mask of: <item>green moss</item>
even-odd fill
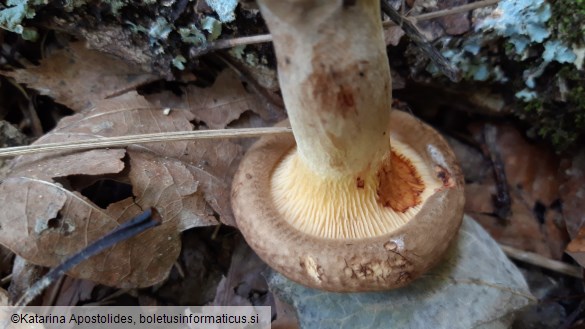
[[[519,117],[526,120],[532,124],[531,132],[550,141],[555,146],[558,151],[562,151],[572,146],[580,138],[584,137],[585,127],[585,72],[573,69],[575,68],[568,65],[559,70],[558,75],[559,85],[551,85],[548,90],[544,90],[540,92],[537,98],[527,102],[521,102],[522,106],[522,110],[517,113]]]
[[[541,114],[542,112],[543,106],[543,102],[539,99],[534,99],[532,100],[524,103],[524,105],[523,110],[526,111],[524,112]]]
[[[560,39],[565,40],[572,44],[576,44],[581,45],[585,44],[585,25],[582,23],[585,22],[585,0],[558,0],[552,2],[552,16],[549,25],[556,36]]]
[[[482,32],[476,37],[465,38],[461,41],[444,38],[444,42],[436,43],[444,56],[454,65],[462,71],[464,79],[474,81],[482,81],[500,84],[514,95],[518,106],[515,114],[528,124],[532,133],[548,140],[560,151],[572,146],[580,138],[585,136],[585,74],[583,70],[585,51],[585,0],[560,0],[556,1],[536,0],[500,0],[496,12],[477,24],[476,30]],[[428,70],[432,74],[437,71],[431,65]]]

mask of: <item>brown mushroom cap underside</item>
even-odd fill
[[[438,178],[442,180],[444,186],[431,196],[413,219],[390,233],[373,238],[344,240],[325,239],[307,235],[293,227],[281,218],[271,201],[270,178],[277,164],[296,145],[293,136],[270,136],[260,139],[246,154],[234,179],[232,191],[232,205],[238,226],[248,243],[265,262],[290,279],[307,286],[324,290],[342,292],[373,291],[392,289],[406,285],[438,263],[456,235],[463,216],[464,197],[463,190],[463,178],[455,157],[445,140],[432,128],[404,112],[392,111],[390,123],[391,140],[396,139],[407,144],[417,152],[429,166],[434,167]]]

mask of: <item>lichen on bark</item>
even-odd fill
[[[585,129],[585,93],[582,86],[585,80],[585,27],[582,23],[585,19],[585,0],[565,0],[550,2],[543,0],[501,0],[497,7],[493,8],[487,16],[472,15],[473,31],[461,36],[445,36],[438,39],[435,44],[452,64],[461,70],[465,84],[499,86],[514,102],[513,113],[530,124],[529,134],[549,140],[560,151],[568,149],[582,136]],[[414,63],[413,67],[423,68],[436,79],[441,79],[438,70],[432,65]]]

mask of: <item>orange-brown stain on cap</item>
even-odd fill
[[[421,203],[421,195],[425,188],[424,183],[410,160],[402,155],[392,151],[390,156],[385,159],[378,172],[379,185],[377,191],[378,201],[382,206],[390,208],[398,212],[404,212],[413,207]]]

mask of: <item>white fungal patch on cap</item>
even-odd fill
[[[321,268],[314,259],[313,257],[309,256],[305,256],[302,265],[307,273],[311,278],[317,282],[321,282],[323,273]]]
[[[431,144],[430,143],[427,147],[427,151],[430,156],[435,163],[445,168],[446,168],[450,167],[448,166],[443,154],[438,148]]]

